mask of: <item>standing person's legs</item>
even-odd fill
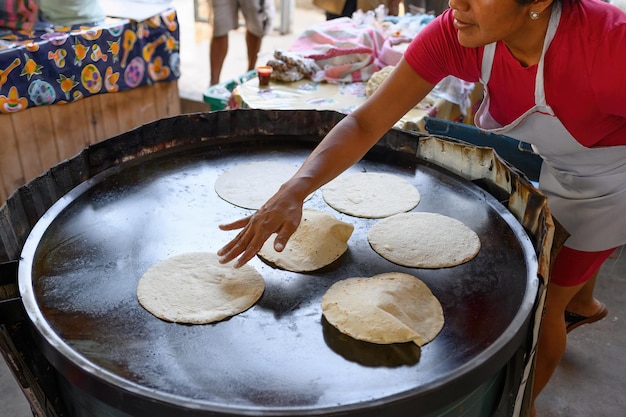
[[[228,31],[238,28],[238,9],[236,1],[228,0],[211,0],[212,3],[213,17],[212,21],[213,31],[210,47],[209,57],[210,61],[210,86],[219,83],[222,67],[228,51]]]
[[[387,2],[387,6],[389,15],[394,16],[398,16],[399,14],[399,6],[401,2],[401,0],[391,0]]]
[[[551,377],[565,352],[567,335],[566,330],[566,324],[564,318],[565,307],[574,296],[585,284],[584,283],[573,287],[564,287],[551,283],[549,283],[544,312],[542,317],[541,328],[537,348],[537,355],[535,365],[535,373],[533,385],[532,404],[533,411],[530,415],[534,415],[534,401],[546,385]]]
[[[541,329],[538,342],[532,400],[533,404],[536,398],[546,385],[560,361],[565,351],[567,335],[567,324],[565,318],[566,307],[579,297],[590,296],[593,301],[593,286],[600,267],[615,249],[597,252],[583,252],[563,247],[554,262],[551,273],[550,281],[548,285],[546,302],[542,318]],[[534,416],[534,406],[532,415]]]
[[[211,40],[210,47],[210,85],[214,85],[219,83],[222,67],[226,57],[228,49],[228,35],[217,37],[213,36]]]
[[[357,0],[346,0],[340,14],[336,14],[332,12],[328,11],[325,12],[326,20],[331,20],[343,17],[351,17],[357,9]]]
[[[249,31],[246,31],[246,42],[247,50],[248,66],[247,70],[249,71],[255,68],[262,41],[262,38],[257,36],[253,34]]]
[[[352,15],[356,12],[357,8],[357,0],[347,0],[345,3],[342,13],[342,16],[347,17],[352,17]]]
[[[448,8],[448,2],[445,0],[403,0],[405,8],[405,12],[412,13],[412,14],[419,13],[432,13],[438,15]]]
[[[602,309],[603,305],[594,297],[594,290],[598,272],[596,272],[579,292],[573,298],[566,308],[566,311],[577,314],[581,316],[591,317],[598,313]]]
[[[554,264],[551,280],[558,285],[566,286],[577,285],[584,282],[586,284],[572,297],[565,309],[565,318],[568,332],[581,325],[597,321],[605,317],[608,313],[606,307],[594,297],[594,291],[597,275],[601,266],[616,249],[611,249],[598,252],[588,252],[575,250],[564,246]]]
[[[273,19],[275,14],[274,0],[239,0],[239,4],[246,23],[246,39],[248,63],[248,71],[255,68],[263,37],[271,32]]]

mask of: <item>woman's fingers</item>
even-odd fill
[[[285,222],[282,226],[278,231],[275,239],[273,244],[274,248],[277,252],[282,252],[286,245],[288,240],[293,235],[299,224],[299,220],[297,223],[291,222]]]
[[[244,227],[250,222],[252,216],[248,216],[248,217],[243,218],[230,223],[225,224],[221,224],[218,226],[221,230],[225,230],[226,231],[240,229]]]
[[[220,225],[219,228],[223,230],[234,230],[238,228],[245,228],[237,234],[238,235],[217,251],[217,255],[220,256],[220,263],[228,263],[244,252],[249,245],[250,238],[248,233],[250,218],[246,218],[224,225]],[[242,266],[240,265],[235,265],[235,267]],[[248,260],[252,258],[251,256]]]
[[[245,245],[237,245],[236,250],[231,252],[229,255],[233,259],[239,256],[236,261],[234,265],[235,268],[239,268],[256,256],[256,255],[263,245],[264,241],[257,245],[252,240],[249,244]]]
[[[278,251],[282,251],[287,242],[298,226],[301,216],[301,208],[288,214],[280,211],[270,211],[260,210],[252,216],[219,226],[223,230],[234,230],[240,228],[244,228],[237,236],[221,248],[217,253],[220,258],[220,263],[227,263],[239,256],[233,267],[237,268],[243,265],[253,258],[261,249],[266,240],[275,232],[277,235],[274,241],[274,248]]]

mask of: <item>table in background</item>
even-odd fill
[[[54,27],[49,31],[15,31],[0,28],[0,204],[16,189],[57,163],[72,156],[92,143],[114,136],[151,121],[181,113],[177,82],[180,74],[179,43],[179,26],[175,9],[170,8],[144,21],[109,18],[101,25],[93,26]]]
[[[365,92],[366,82],[336,84],[315,82],[307,79],[294,82],[281,82],[272,80],[269,87],[263,88],[259,87],[257,78],[253,78],[237,86],[234,90],[229,104],[230,108],[278,109],[293,110],[299,109],[310,110],[332,110],[347,114],[353,111],[367,99]],[[396,127],[407,130],[425,132],[424,117],[433,117],[456,121],[463,121],[464,117],[461,112],[459,106],[446,100],[429,95],[417,106],[411,110],[397,122]]]

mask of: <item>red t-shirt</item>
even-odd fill
[[[573,137],[586,147],[626,145],[626,13],[600,0],[583,0],[575,1],[563,0],[562,16],[555,36],[545,56],[544,82],[547,102]],[[450,8],[424,28],[414,39],[405,53],[405,58],[411,67],[426,80],[434,84],[449,74],[473,83],[479,80],[484,47],[466,48],[459,44]],[[502,125],[509,124],[534,105],[534,88],[537,65],[524,68],[510,53],[502,42],[498,41],[490,80],[488,84],[491,102],[489,111],[495,120]]]

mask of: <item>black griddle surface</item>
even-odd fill
[[[144,310],[137,301],[136,284],[145,270],[163,259],[186,252],[218,251],[235,233],[220,231],[216,226],[252,213],[218,198],[212,186],[222,172],[244,162],[271,160],[299,165],[310,152],[313,144],[276,140],[269,143],[246,142],[245,138],[230,145],[189,147],[158,152],[112,168],[84,183],[66,195],[43,216],[26,242],[20,267],[20,290],[29,315],[46,342],[52,361],[76,383],[75,371],[157,404],[168,404],[213,415],[330,415],[408,398],[434,405],[447,385],[464,386],[470,391],[502,367],[511,355],[520,327],[530,314],[536,293],[536,267],[531,243],[515,218],[490,195],[470,182],[416,159],[398,158],[395,152],[368,156],[350,170],[392,173],[412,182],[423,196],[414,211],[436,212],[459,219],[479,234],[483,248],[474,260],[459,266],[432,270],[401,267],[382,259],[367,243],[367,230],[377,219],[361,219],[338,213],[325,203],[319,190],[304,206],[332,213],[339,219],[356,225],[346,254],[332,265],[313,273],[294,273],[273,268],[256,258],[250,262],[266,279],[266,290],[257,304],[246,312],[219,323],[207,325],[182,325],[162,321]],[[332,283],[352,276],[368,276],[391,271],[411,273],[425,282],[442,303],[446,323],[438,337],[421,349],[411,343],[383,346],[359,342],[339,333],[322,319],[320,298]]]

